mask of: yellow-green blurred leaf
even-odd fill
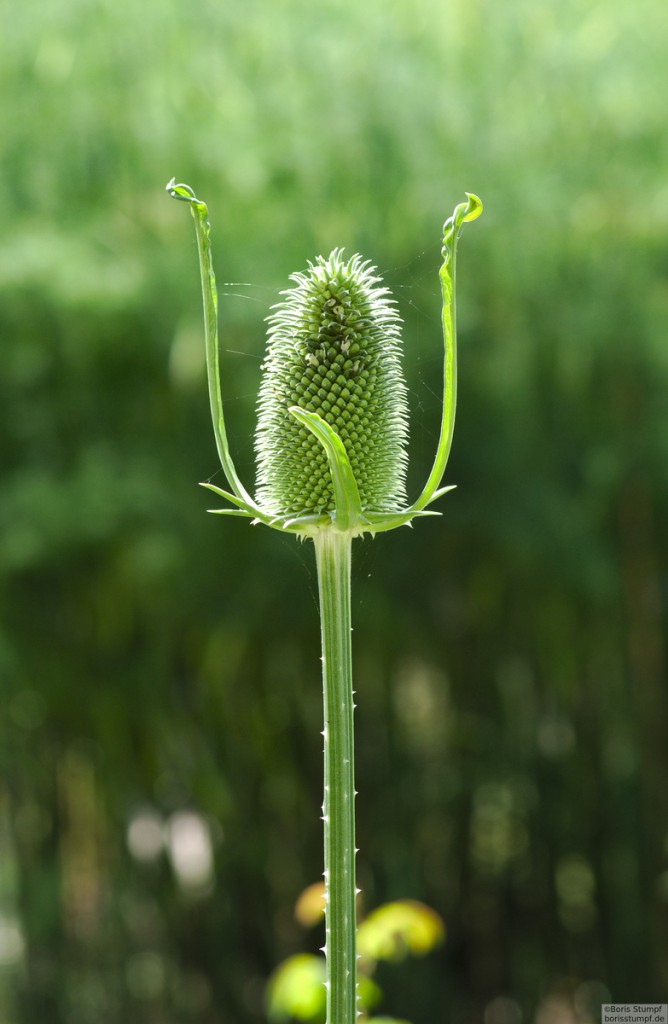
[[[381,1017],[367,1018],[366,1024],[409,1024],[411,1023],[403,1019],[392,1018],[383,1016]]]
[[[382,992],[378,985],[369,977],[360,973],[358,976],[358,1001],[360,1009],[364,1011],[368,1011],[378,1004],[382,996]]]
[[[320,882],[309,886],[301,893],[296,902],[295,907],[295,917],[304,926],[309,927],[317,923],[320,919],[324,917],[324,883]]]
[[[325,974],[325,960],[321,957],[305,954],[300,954],[287,959],[273,973],[269,982],[267,998],[267,1007],[270,1020],[279,1021],[294,1018],[301,1021],[312,1021],[324,1018],[326,1009]]]
[[[361,924],[358,931],[358,948],[362,956],[375,960],[400,960],[409,954],[418,955],[426,954],[443,941],[445,934],[444,922],[435,911],[420,902],[408,900],[403,900],[385,904],[371,913]]]

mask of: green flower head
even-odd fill
[[[454,288],[456,247],[462,224],[476,218],[483,208],[479,199],[470,193],[443,225],[443,261],[439,275],[443,300],[444,390],[440,436],[433,466],[421,494],[410,506],[405,506],[406,447],[408,430],[406,391],[400,363],[401,346],[400,319],[393,301],[369,262],[356,255],[346,260],[340,248],[308,265],[306,272],[291,275],[293,283],[269,317],[269,338],[258,402],[258,423],[255,442],[258,471],[256,499],[242,485],[229,452],[221,394],[217,334],[217,297],[212,261],[207,207],[187,185],[170,182],[166,188],[173,197],[189,203],[195,221],[204,299],[208,383],[214,430],[219,456],[230,486],[229,492],[207,482],[203,485],[233,505],[213,512],[244,517],[304,537],[331,529],[351,534],[376,533],[409,523],[417,516],[439,514],[426,507],[451,488],[440,488],[452,441],[456,400],[456,349]]]
[[[295,286],[287,290],[269,318],[268,346],[258,404],[259,415],[256,439],[258,474],[257,502],[279,515],[333,514],[335,510],[334,490],[326,451],[315,435],[290,413],[292,406],[317,415],[329,424],[341,440],[356,480],[362,511],[390,511],[405,499],[406,447],[408,427],[406,392],[401,367],[401,322],[387,289],[382,286],[374,268],[357,255],[346,260],[338,248],[326,259],[321,257],[304,272],[291,275]]]

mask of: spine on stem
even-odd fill
[[[351,648],[350,580],[351,536],[335,529],[318,532],[315,539],[320,605],[324,700],[324,800],[323,804],[325,881],[327,1024],[354,1024],[357,1014],[356,894],[355,857],[353,702]]]

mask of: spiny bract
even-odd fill
[[[338,248],[326,259],[321,256],[305,272],[290,275],[295,286],[281,293],[284,297],[269,318],[268,346],[259,395],[256,446],[258,474],[257,502],[278,514],[320,514],[334,511],[333,489],[325,450],[314,435],[291,415],[288,408],[296,406],[321,416],[341,437],[357,483],[363,512],[393,510],[405,497],[407,424],[407,401],[401,366],[401,321],[392,300],[370,263],[357,255],[346,261]]]

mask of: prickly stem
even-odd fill
[[[323,806],[325,865],[326,962],[327,1024],[355,1024],[357,1008],[356,901],[355,855],[353,700],[352,679],[350,588],[351,540],[349,535],[332,530],[320,532],[315,538],[320,602],[324,704],[324,801]]]

